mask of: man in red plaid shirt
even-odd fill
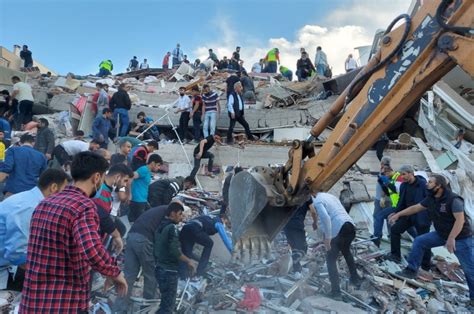
[[[114,282],[119,296],[124,296],[127,291],[127,285],[123,275],[116,263],[103,246],[98,232],[99,222],[95,204],[90,197],[95,194],[103,182],[104,174],[108,166],[107,161],[101,156],[92,152],[82,152],[75,156],[71,166],[71,175],[74,181],[73,185],[66,187],[63,191],[45,199],[36,207],[31,220],[28,248],[26,272],[20,308],[20,313],[88,313],[90,294],[91,268],[107,277],[106,286]]]

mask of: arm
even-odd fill
[[[455,199],[452,205],[453,215],[455,219],[455,221],[447,240],[446,245],[447,248],[450,253],[454,253],[455,249],[456,251],[455,242],[456,238],[462,230],[465,222],[464,206],[463,202],[459,199]]]
[[[15,214],[10,214],[6,217],[5,224],[6,228],[4,248],[5,249],[4,258],[14,265],[22,265],[26,263],[27,251],[27,246],[28,242],[30,218],[34,208],[28,207],[30,208],[22,209],[19,211],[15,210]]]
[[[200,141],[199,146],[199,153],[195,156],[198,160],[199,159],[202,157],[204,145],[208,142],[206,141],[208,140],[204,139]]]
[[[228,100],[227,107],[229,113],[234,114],[234,110],[233,105],[234,103],[234,99],[233,95],[230,95]]]
[[[16,98],[17,94],[18,96],[19,90],[13,90],[12,94],[11,95],[12,100],[14,98]]]
[[[46,134],[47,142],[46,150],[46,154],[48,154],[51,156],[55,146],[55,136],[53,132],[51,131]]]
[[[309,206],[310,210],[310,214],[312,218],[313,222],[312,226],[314,231],[315,230],[317,229],[318,216],[313,204],[310,204]]]
[[[327,209],[323,203],[319,202],[315,203],[313,203],[313,205],[316,209],[321,221],[321,226],[323,230],[322,230],[326,239],[331,239],[332,230],[332,226],[330,217],[328,213]]]
[[[416,204],[414,205],[409,207],[401,211],[396,213],[389,216],[389,221],[392,225],[393,224],[401,217],[406,216],[410,216],[415,214],[427,208],[420,204]]]
[[[131,102],[131,100],[128,94],[128,92],[126,92],[125,95],[125,104],[127,108],[128,109],[130,110],[132,105]]]
[[[229,252],[232,253],[233,249],[233,246],[232,241],[228,236],[222,223],[220,222],[216,222],[215,225],[216,229],[217,229],[220,236]]]
[[[1,162],[0,165],[0,172],[2,172],[8,174],[12,172],[14,168],[14,149],[8,149],[6,152],[5,158],[4,162]]]
[[[106,276],[113,277],[119,276],[120,272],[120,268],[117,266],[115,261],[105,249],[98,233],[98,220],[95,208],[91,207],[83,211],[73,223],[72,236],[73,234],[74,241],[79,250],[79,252],[83,259],[87,261],[91,268]]]

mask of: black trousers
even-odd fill
[[[337,259],[339,255],[339,252],[341,252],[346,262],[351,276],[351,280],[355,280],[358,276],[355,264],[354,259],[350,250],[350,246],[352,242],[355,238],[355,228],[352,223],[346,222],[341,228],[337,236],[331,240],[331,249],[327,253],[326,261],[332,290],[334,292],[340,291],[340,285],[339,274],[337,268]]]
[[[390,232],[391,250],[391,254],[397,257],[401,258],[401,234],[413,227],[417,230],[417,236],[430,232],[430,225],[425,226],[421,226],[416,223],[416,217],[414,216],[409,217],[405,216],[398,219],[396,223],[391,227]],[[426,250],[423,256],[422,265],[421,263],[423,269],[430,269],[431,254],[431,250]]]
[[[290,246],[292,253],[293,267],[293,271],[297,272],[301,272],[302,268],[300,261],[306,253],[308,248],[306,240],[306,234],[304,228],[297,228],[285,227],[284,230],[285,236],[286,234],[287,241]]]
[[[185,141],[187,138],[188,130],[188,126],[190,118],[190,112],[182,112],[180,116],[179,123],[178,133],[181,140],[181,141]]]
[[[7,290],[19,291],[20,293],[22,290],[25,277],[25,270],[19,267],[18,267],[14,277],[13,278],[13,274],[9,273],[8,277],[7,286]]]
[[[208,159],[208,172],[212,172],[214,155],[212,153],[208,152],[204,152],[200,159],[194,158],[194,166],[190,175],[193,179],[195,177],[200,167],[201,161],[203,159]]]
[[[129,209],[128,218],[130,222],[132,222],[136,221],[137,218],[146,211],[149,207],[147,202],[138,202],[130,201],[129,205]]]
[[[240,114],[236,114],[234,119],[231,118],[230,113],[229,115],[230,119],[230,123],[229,128],[227,134],[227,142],[233,142],[233,138],[232,135],[236,122],[239,122],[244,128],[246,135],[249,140],[253,140],[253,136],[251,133],[249,125],[245,119],[243,113],[243,111],[240,111]]]
[[[201,134],[201,126],[202,122],[201,118],[202,112],[196,112],[193,116],[193,130],[194,140],[196,141],[200,141],[202,137]]]
[[[33,106],[34,105],[33,101],[25,100],[23,100],[19,102],[18,106],[19,110],[17,114],[16,125],[17,128],[20,129],[22,124],[25,124],[31,121],[32,121],[32,116],[33,116],[32,112]]]
[[[72,161],[72,158],[66,151],[63,147],[62,145],[56,145],[58,146],[54,147],[52,154],[52,159],[54,159],[55,158],[59,163],[62,167],[66,162],[68,162]]]
[[[210,257],[213,245],[213,241],[207,233],[203,229],[199,224],[195,223],[188,223],[182,227],[179,237],[183,254],[192,259],[199,260],[199,263],[196,271],[196,275],[200,276],[204,274],[206,269],[209,262]],[[200,257],[198,259],[193,253],[193,248],[196,243],[202,245],[204,248]],[[181,262],[180,267],[180,274],[181,278],[188,278],[187,265]]]

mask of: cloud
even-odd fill
[[[279,48],[281,57],[281,63],[294,71],[296,70],[296,62],[299,57],[299,48],[304,47],[314,62],[316,46],[321,46],[326,53],[334,74],[344,73],[344,61],[349,53],[355,53],[354,48],[360,46],[371,45],[376,29],[385,29],[396,16],[407,11],[411,0],[378,1],[372,0],[352,0],[343,6],[336,7],[321,23],[304,25],[300,29],[296,30],[294,38],[268,38],[262,46],[262,41],[252,37],[240,38],[229,23],[230,19],[221,16],[213,21],[221,32],[218,40],[209,41],[194,50],[194,54],[200,58],[207,58],[208,54],[207,50],[212,47],[219,57],[226,56],[230,57],[237,41],[242,44],[241,58],[246,61],[244,65],[248,71],[256,61],[264,57],[267,51],[275,47]]]

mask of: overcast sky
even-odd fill
[[[111,59],[114,64],[114,73],[124,72],[132,56],[136,55],[141,60],[146,57],[152,67],[160,67],[164,54],[174,48],[178,41],[190,60],[207,57],[207,48],[213,48],[219,57],[230,56],[236,45],[242,46],[241,57],[245,62],[244,66],[248,69],[271,48],[278,47],[281,52],[282,65],[295,69],[300,47],[305,47],[313,61],[316,47],[322,45],[335,74],[343,72],[344,60],[354,47],[371,44],[376,29],[385,29],[394,18],[408,9],[411,0],[232,0],[189,0],[185,1],[137,0],[0,0],[0,45],[11,50],[14,44],[27,44],[37,60],[61,74],[72,72],[78,74],[97,73],[100,60]]]

